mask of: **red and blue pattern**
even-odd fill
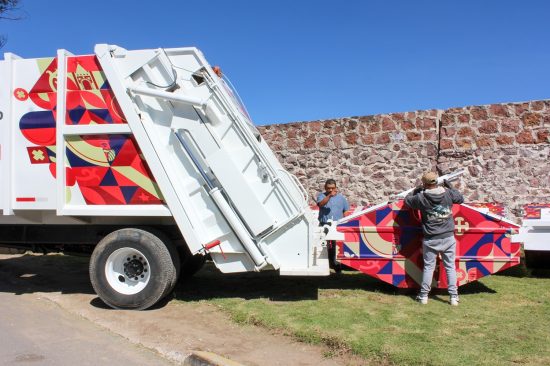
[[[67,187],[76,187],[80,192],[85,203],[89,205],[101,205],[162,204],[162,195],[132,135],[115,134],[94,136],[67,136],[65,155],[67,162],[65,183]],[[65,124],[70,125],[113,124],[126,124],[125,118],[95,56],[76,56],[67,58],[66,97],[66,105]],[[57,71],[57,58],[38,60],[43,71],[29,92],[21,88],[14,89],[14,98],[20,102],[30,101],[43,110],[28,112],[21,117],[19,124],[20,130],[24,137],[34,145],[26,148],[31,164],[48,164],[52,177],[56,176]],[[69,201],[72,195],[67,195]]]
[[[344,233],[345,240],[337,243],[337,259],[343,264],[400,288],[418,288],[421,282],[423,265],[422,252],[422,233],[419,212],[409,208],[401,200],[386,205],[338,226],[338,231]],[[518,230],[519,226],[503,220],[497,216],[486,214],[466,205],[454,205],[453,212],[455,223],[455,237],[457,241],[457,253],[456,262],[458,285],[462,285],[518,264],[520,260],[520,243],[511,243],[511,234]],[[445,271],[440,260],[434,278],[433,288],[447,288]]]
[[[537,204],[531,203],[533,204],[527,204],[523,206],[524,213],[523,218],[524,219],[533,219],[537,220],[541,219],[541,209],[550,209],[550,204]]]

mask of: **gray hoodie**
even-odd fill
[[[454,203],[459,204],[463,203],[464,199],[461,193],[454,189],[448,189],[441,187],[422,191],[415,194],[412,192],[406,196],[405,201],[406,205],[414,209],[418,209],[421,211],[423,232],[425,239],[439,239],[449,237],[454,235],[454,220],[452,214],[452,206]]]

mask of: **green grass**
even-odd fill
[[[209,265],[190,280],[180,282],[176,290],[176,299],[187,301],[204,301],[215,305],[228,314],[235,322],[260,326],[305,342],[327,345],[327,356],[351,352],[374,364],[449,365],[499,365],[506,364],[537,365],[550,364],[550,278],[533,278],[523,269],[516,267],[501,275],[494,275],[460,288],[461,302],[459,307],[448,306],[446,292],[435,293],[426,306],[415,303],[412,292],[401,291],[357,272],[348,272],[323,278],[280,277],[275,273],[257,273],[233,275],[221,274]]]

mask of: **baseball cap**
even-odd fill
[[[423,184],[435,184],[437,183],[438,175],[434,172],[428,172],[424,173],[421,179]]]

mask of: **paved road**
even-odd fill
[[[166,365],[167,361],[156,356],[161,355],[180,364],[189,359],[193,351],[206,351],[215,353],[245,365],[266,366],[310,366],[365,365],[364,360],[351,356],[328,358],[324,357],[327,348],[296,342],[288,337],[272,334],[259,327],[238,325],[230,321],[226,315],[207,302],[193,300],[194,287],[188,282],[183,281],[176,289],[176,299],[146,311],[113,310],[105,306],[97,297],[90,283],[88,275],[88,258],[58,255],[0,255],[0,365]],[[212,284],[221,281],[222,275],[207,268],[192,279],[206,289]],[[216,297],[215,292],[209,295],[208,290],[200,290],[207,296]]]
[[[56,304],[35,294],[28,294],[18,295],[0,291],[0,365],[116,365],[173,365],[164,358],[144,348],[134,345],[123,338],[113,334],[101,328],[89,321],[63,310]],[[8,280],[0,275],[0,288],[2,280]]]

